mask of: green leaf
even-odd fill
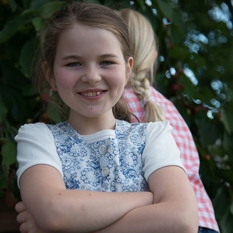
[[[2,74],[2,80],[4,80],[4,84],[7,86],[14,87],[12,88],[19,89],[23,89],[28,82],[29,82],[27,78],[22,74],[20,70],[15,67],[12,63],[6,60],[2,60],[0,63],[0,67]]]
[[[23,96],[32,96],[37,94],[36,90],[34,89],[32,85],[27,85],[29,86],[25,86],[25,88],[23,90]]]
[[[233,185],[233,172],[232,170],[228,170],[220,169],[222,170],[217,170],[218,176],[231,185]]]
[[[22,0],[23,6],[24,8],[28,8],[30,6],[31,2],[31,0]]]
[[[25,75],[28,76],[30,73],[31,64],[34,54],[35,51],[34,46],[34,38],[31,39],[25,43],[21,51],[20,55],[19,62],[22,68]]]
[[[160,23],[157,17],[156,18],[151,9],[152,8],[147,7],[146,6],[146,11],[144,12],[143,13],[145,17],[149,20],[155,32],[158,28],[158,24],[160,24]]]
[[[232,144],[233,140],[233,135],[229,135],[226,131],[224,134],[223,146],[225,150],[230,154],[228,155],[233,155],[233,142]]]
[[[8,111],[5,105],[1,95],[0,96],[0,122],[2,122],[6,115]]]
[[[50,17],[59,9],[64,5],[64,2],[49,2],[45,4],[39,9],[40,11],[40,13],[43,18],[46,18]]]
[[[223,107],[225,108],[221,110],[221,120],[225,126],[226,129],[229,134],[232,134],[233,132],[233,124],[232,109],[232,104],[231,102],[227,104]]]
[[[115,6],[116,5],[116,1],[114,0],[106,0],[108,1],[104,0],[106,1],[102,2],[102,4],[108,7],[112,8],[113,7],[115,9],[114,5]],[[90,1],[92,0],[86,2],[88,2],[97,4],[101,4],[100,1],[94,0]]]
[[[43,5],[44,4],[50,1],[48,0],[32,0],[30,5],[30,9],[37,9]]]
[[[36,16],[34,15],[38,15],[39,11],[34,9],[26,9],[26,10],[22,12],[21,16],[34,17]]]
[[[210,145],[208,144],[213,144],[219,137],[220,133],[218,123],[214,124],[215,123],[207,118],[203,118],[201,121],[197,119],[196,120],[197,124],[199,127],[198,131],[200,136],[200,140],[202,144],[204,147]]]
[[[12,12],[15,12],[17,8],[17,5],[14,0],[8,0],[8,3],[11,8]]]
[[[198,54],[192,53],[193,59],[195,62],[197,64],[201,67],[206,65],[206,61],[205,60],[202,56]]]
[[[232,233],[233,225],[233,220],[232,222],[233,216],[229,211],[227,211],[222,215],[224,216],[220,219],[219,224],[221,228],[221,232],[224,233]],[[222,201],[221,199],[220,202]]]
[[[8,187],[8,173],[4,171],[1,169],[0,170],[0,200],[4,197],[5,191],[4,193],[4,189]]]
[[[190,116],[187,112],[187,109],[183,107],[185,106],[181,105],[180,106],[180,101],[176,98],[174,97],[170,99],[170,102],[171,100],[181,115],[184,119],[188,126],[189,124],[190,126]]]
[[[58,109],[53,106],[53,104],[48,104],[47,113],[50,119],[56,123],[64,121],[64,120],[61,115],[61,114]]]
[[[0,137],[0,140],[2,144],[9,142],[9,140],[14,140],[14,138],[18,131],[18,129],[17,129],[13,126],[6,120],[4,122],[4,138],[1,139]]]
[[[30,100],[28,98],[24,98],[16,92],[15,92],[12,100],[13,102],[11,112],[12,117],[16,120],[14,121],[25,121],[27,116],[30,116],[30,109],[31,111]]]
[[[102,3],[98,0],[85,0],[84,2],[91,3],[100,4]]]
[[[211,160],[201,159],[199,174],[200,173],[201,180],[205,183],[206,186],[211,186],[211,184],[213,181],[216,175],[213,168],[213,162]],[[200,150],[200,146],[198,146],[199,151]]]
[[[16,160],[17,148],[16,143],[10,142],[3,144],[2,149],[2,156],[3,160],[2,163],[6,166],[8,167],[16,162]]]
[[[230,207],[230,211],[233,216],[233,202],[232,200]]]
[[[173,45],[177,45],[182,43],[184,41],[185,37],[185,36],[182,29],[181,29],[179,25],[173,23],[170,25],[171,29],[171,37]]]
[[[184,60],[188,59],[188,58],[190,55],[190,53],[187,47],[183,46],[174,46],[173,48],[169,50],[169,54],[172,58],[176,59],[180,59]]]
[[[214,199],[213,198],[213,203],[215,211],[216,218],[218,219],[225,214],[227,210],[229,205],[228,200],[228,195],[225,187],[222,187],[217,190],[217,193]]]
[[[165,17],[171,20],[173,17],[174,12],[170,4],[167,2],[163,0],[156,0],[152,1],[154,3],[152,4],[158,5],[158,6],[163,14],[164,14]]]
[[[146,1],[140,0],[135,1],[137,2],[143,12],[145,12],[146,9],[145,2]]]
[[[190,77],[189,79],[186,75],[182,74],[180,76],[180,82],[179,84],[184,86],[184,88],[183,93],[188,95],[188,96],[190,99],[194,97],[195,95],[195,87],[193,83],[191,82]]]
[[[4,26],[4,27],[0,32],[0,44],[4,42],[10,38],[18,31],[19,27],[25,23],[26,21],[27,23],[27,19],[20,17],[15,17],[14,19]]]
[[[45,27],[45,21],[43,19],[39,17],[36,17],[32,19],[32,23],[36,31],[38,31]]]

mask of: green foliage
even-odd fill
[[[143,13],[151,22],[159,41],[159,57],[155,81],[156,88],[176,105],[192,132],[200,157],[201,164],[200,169],[200,175],[207,191],[213,203],[217,219],[222,233],[233,233],[233,226],[233,124],[232,112],[233,106],[232,92],[233,54],[230,50],[233,46],[233,33],[231,16],[233,11],[230,1],[213,0],[197,1],[151,0],[152,5],[148,5],[142,0],[128,1],[124,0],[120,1],[89,0],[87,1],[106,5],[118,9],[126,7],[130,7]],[[19,127],[25,123],[42,121],[46,122],[51,118],[54,122],[61,120],[51,106],[45,112],[41,107],[41,100],[36,94],[31,84],[30,77],[30,71],[35,50],[35,39],[53,12],[67,2],[60,0],[0,0],[0,165],[0,198],[4,196],[5,189],[10,189],[8,182],[10,176],[17,170],[15,136]],[[20,199],[19,192],[14,178],[13,184],[16,198]],[[223,14],[216,14],[217,10]]]

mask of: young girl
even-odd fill
[[[54,125],[47,125],[40,123],[23,125],[20,129],[16,138],[18,145],[18,156],[19,167],[17,174],[23,202],[16,207],[19,213],[18,220],[21,224],[20,232],[135,232],[197,233],[198,219],[197,206],[194,194],[180,160],[180,153],[171,134],[172,129],[168,122],[146,123],[137,123],[131,124],[121,119],[129,119],[129,115],[122,106],[121,97],[131,73],[133,62],[132,54],[128,38],[127,28],[123,21],[115,12],[104,6],[92,4],[75,2],[56,13],[50,22],[43,38],[41,58],[38,67],[43,67],[43,72],[35,72],[35,83],[40,94],[51,93],[51,101],[60,100],[57,104],[62,110],[66,105],[69,109],[68,120]]]
[[[140,13],[131,9],[121,9],[118,13],[125,21],[128,26],[129,36],[134,52],[134,68],[130,79],[131,87],[128,86],[125,90],[124,97],[130,110],[132,111],[141,122],[148,122],[160,120],[164,118],[169,121],[173,128],[172,133],[179,149],[180,149],[182,161],[187,171],[188,177],[196,195],[199,213],[199,232],[202,233],[220,232],[215,218],[212,204],[205,190],[199,175],[199,156],[189,128],[173,104],[152,87],[154,64],[157,57],[157,44],[155,38],[154,31],[149,21]],[[132,116],[132,122],[137,122],[136,118]]]

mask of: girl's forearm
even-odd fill
[[[153,173],[148,179],[151,192],[154,194],[153,204],[136,208],[129,212],[120,219],[107,227],[97,232],[100,233],[119,233],[117,232],[126,233],[139,233],[143,232],[152,233],[178,233],[182,232],[189,233],[196,233],[198,230],[198,211],[196,199],[192,188],[183,170],[174,166],[168,166]]]
[[[59,199],[53,203],[54,207],[52,215],[56,217],[51,221],[54,223],[60,222],[59,223],[57,230],[61,231],[70,232],[88,232],[97,230],[105,227],[113,223],[121,218],[130,211],[136,208],[147,205],[151,204],[153,200],[153,196],[150,192],[132,193],[107,193],[103,192],[81,191],[77,191],[65,190],[65,199]],[[79,201],[78,202],[76,196],[78,196]],[[75,198],[76,200],[76,205],[75,202]]]
[[[53,195],[44,202],[38,202],[34,200],[37,204],[34,204],[30,211],[35,219],[39,227],[47,232],[90,232],[105,228],[121,218],[130,211],[139,207],[151,204],[153,201],[153,195],[149,192],[127,193],[110,193],[89,191],[71,190],[65,190],[60,192],[57,196]]]
[[[57,170],[49,166],[43,165],[37,165],[25,171],[20,180],[21,192],[22,199],[28,210],[32,215],[39,227],[48,232],[92,232],[103,228],[115,222],[131,210],[143,206],[151,204],[153,201],[153,194],[149,192],[127,193],[118,193],[100,192],[80,190],[67,190]]]
[[[107,227],[95,232],[96,233],[140,233],[144,232],[149,233],[178,233],[182,232],[189,233],[197,233],[198,224],[196,220],[196,216],[189,211],[185,210],[185,208],[180,208],[179,205],[163,202],[163,203],[154,204],[142,207],[137,208],[129,212],[120,219]]]
[[[77,205],[73,203],[72,207],[68,208],[68,203],[61,199],[56,201],[45,211],[43,215],[39,214],[41,210],[37,209],[35,219],[30,213],[23,202],[17,204],[16,209],[18,213],[17,221],[24,226],[25,232],[31,232],[31,228],[35,232],[92,232],[108,226],[119,219],[133,209],[144,205],[148,205],[152,203],[152,193],[147,192],[129,193],[108,193],[88,191],[66,190],[67,192],[64,192],[71,202],[73,198],[73,194],[78,194],[79,198],[82,199],[82,209],[78,210]],[[54,213],[54,203],[58,207]],[[61,191],[60,196],[65,195]],[[68,197],[67,193],[71,196]]]

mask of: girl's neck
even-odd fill
[[[68,121],[77,132],[81,135],[87,135],[91,134],[104,130],[111,129],[115,129],[116,121],[115,116],[114,118],[113,113],[111,117],[107,114],[108,115],[103,115],[100,117],[93,118],[89,118],[82,116],[77,117],[70,115]]]

